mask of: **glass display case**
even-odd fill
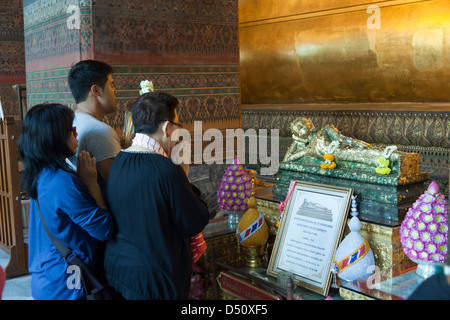
[[[343,298],[350,300],[361,300],[365,299],[382,300],[406,300],[425,279],[416,273],[417,264],[411,261],[409,261],[402,264],[383,271],[366,280],[345,281],[341,279],[340,288],[340,293]]]

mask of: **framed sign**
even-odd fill
[[[353,189],[303,182],[296,182],[293,186],[293,190],[287,201],[277,234],[267,271],[269,275],[276,277],[279,272],[287,272],[293,274],[293,282],[297,285],[306,288],[323,295],[327,297],[333,275],[330,270],[333,258],[345,228],[346,218],[350,208]]]

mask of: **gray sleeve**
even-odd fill
[[[90,153],[91,157],[95,157],[97,162],[99,162],[108,159],[113,158],[121,151],[120,140],[115,130],[110,127],[105,125],[94,129],[96,130],[91,130],[84,135],[83,140],[80,144],[78,152],[85,150]]]

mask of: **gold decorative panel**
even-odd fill
[[[257,6],[251,0],[240,0],[239,23],[241,94],[243,104],[261,104],[363,102],[450,102],[450,59],[450,0],[403,0],[381,1],[319,0],[315,1],[259,0]]]

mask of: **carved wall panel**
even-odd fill
[[[67,75],[72,64],[84,59],[98,59],[111,64],[115,70],[115,80],[118,91],[119,111],[107,117],[106,121],[120,132],[123,121],[123,113],[138,96],[140,80],[152,79],[155,89],[169,91],[181,100],[180,120],[190,130],[194,120],[205,121],[204,130],[209,127],[224,128],[235,128],[240,126],[239,57],[238,47],[237,0],[212,1],[208,0],[183,1],[179,0],[137,1],[128,2],[118,1],[99,1],[83,0],[78,2],[80,28],[69,27],[68,22],[72,21],[75,12],[67,11],[72,2],[68,0],[28,0],[24,2],[26,63],[27,69],[27,91],[29,106],[47,101],[59,102],[74,107],[74,102],[67,84]]]

